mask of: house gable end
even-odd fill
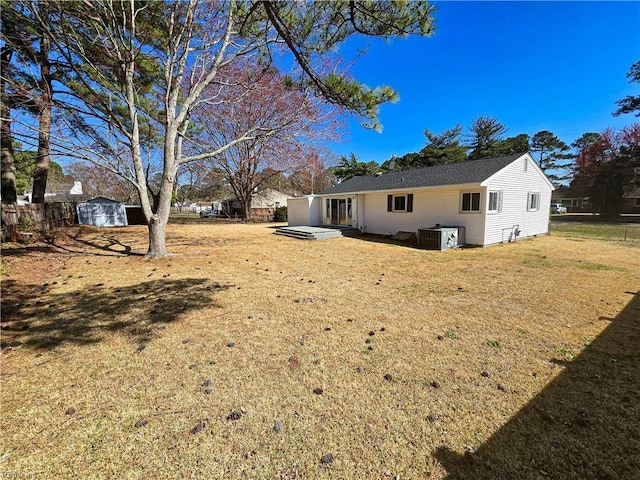
[[[493,174],[488,178],[481,183],[482,186],[486,186],[490,185],[493,180],[501,175],[508,169],[512,167],[514,163],[526,161],[527,162],[526,166],[527,170],[526,171],[524,166],[522,167],[522,171],[525,172],[529,169],[532,169],[539,174],[546,184],[547,183],[551,190],[555,190],[555,187],[535,161],[529,153],[525,153],[498,171]]]

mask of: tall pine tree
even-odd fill
[[[533,135],[531,143],[531,152],[540,167],[554,184],[559,185],[567,180],[570,176],[570,167],[573,156],[569,152],[570,147],[551,132],[547,130],[542,130]]]
[[[623,114],[634,113],[636,117],[640,117],[640,95],[630,95],[616,102],[619,107],[614,114],[615,117]],[[626,77],[629,78],[629,83],[640,83],[640,61],[633,63]]]
[[[420,166],[427,166],[454,163],[460,162],[466,160],[466,148],[461,142],[461,138],[462,126],[458,124],[455,127],[443,130],[440,134],[436,134],[426,129],[424,134],[427,139],[428,143],[420,152]]]
[[[508,129],[494,117],[489,117],[481,116],[473,120],[469,129],[470,133],[466,135],[467,141],[466,146],[471,150],[468,156],[469,160],[474,160],[493,157],[500,155],[500,143],[504,134]]]

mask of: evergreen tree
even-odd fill
[[[630,95],[616,102],[619,107],[614,114],[614,116],[635,112],[635,117],[640,117],[640,95]],[[629,83],[640,82],[640,61],[633,63],[626,77],[629,78]]]
[[[540,167],[554,184],[558,185],[569,178],[570,174],[569,170],[572,156],[569,152],[570,147],[551,132],[547,130],[537,132],[532,138],[531,145],[531,152],[536,159]]]
[[[343,155],[340,159],[339,164],[335,167],[334,172],[335,177],[341,182],[345,181],[357,176],[373,175],[384,170],[374,161],[368,162],[363,162],[359,161],[354,153],[352,153],[347,157]]]
[[[509,137],[506,139],[499,142],[497,150],[498,155],[509,155],[528,152],[530,151],[530,138],[528,134],[520,134],[513,137]]]
[[[34,132],[28,135],[27,142],[37,148],[33,173],[33,186],[32,203],[43,203],[50,166],[50,135],[53,111],[53,93],[54,71],[50,57],[51,49],[51,39],[46,35],[43,27],[34,19],[38,15],[46,25],[49,21],[49,2],[44,1],[28,3],[2,1],[2,25],[4,45],[3,50],[8,56],[3,55],[2,75],[3,89],[3,108],[7,111],[2,114],[5,123],[10,117],[10,109],[17,109],[35,119],[36,128],[28,127]],[[11,138],[3,148],[3,158],[9,151]],[[12,133],[4,126],[5,131],[3,136],[11,137]],[[7,95],[7,85],[13,94]],[[11,169],[7,162],[7,170]]]
[[[424,134],[427,140],[427,145],[418,152],[411,152],[398,157],[394,156],[382,164],[382,169],[388,171],[399,171],[430,166],[459,162],[467,160],[466,154],[467,148],[461,144],[460,136],[462,129],[461,125],[456,125],[455,127],[443,130],[440,134],[436,134],[425,128]]]
[[[468,156],[469,160],[474,160],[493,157],[500,155],[500,144],[502,137],[508,129],[494,117],[488,117],[480,116],[472,121],[470,128],[469,126],[470,133],[466,135],[467,141],[466,145],[471,151]]]
[[[459,124],[452,128],[443,130],[439,135],[425,129],[424,135],[426,136],[428,143],[420,152],[420,166],[428,166],[445,164],[461,162],[467,159],[466,153],[467,149],[461,143],[461,138],[462,126]]]
[[[19,16],[17,11],[11,3],[3,0],[0,4],[0,12],[2,24],[2,46],[0,50],[0,145],[1,167],[1,195],[3,203],[13,203],[17,202],[16,179],[16,171],[14,153],[14,137],[12,128],[11,113],[13,109],[20,104],[24,97],[16,86],[15,78],[16,74],[14,59],[17,55],[17,51],[24,45],[28,44],[28,40],[20,26]]]
[[[10,116],[11,108],[11,104],[8,93],[6,74],[9,69],[10,62],[13,55],[12,49],[5,46],[0,53],[0,88],[0,146],[1,168],[1,191],[0,195],[3,203],[15,203],[17,199],[15,157],[14,159],[13,138]]]
[[[571,144],[571,148],[572,147],[579,152],[580,151],[596,142],[601,138],[601,134],[596,132],[587,132],[583,134]]]
[[[393,156],[382,163],[381,170],[387,172],[408,170],[409,169],[423,167],[423,160],[419,152],[411,152],[400,156],[391,155]]]

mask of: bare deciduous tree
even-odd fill
[[[252,131],[252,138],[232,146],[207,162],[211,168],[221,172],[240,203],[245,218],[249,220],[252,197],[271,177],[294,172],[303,168],[318,156],[318,142],[337,139],[342,114],[325,101],[313,95],[311,88],[301,88],[291,83],[290,77],[281,75],[272,68],[263,69],[258,63],[247,63],[225,69],[207,89],[216,91],[207,96],[217,99],[214,104],[201,106],[194,110],[192,119],[201,129],[197,136],[200,146],[191,147],[196,152],[228,145],[247,132]],[[221,89],[221,81],[225,87]]]

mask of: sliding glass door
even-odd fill
[[[332,198],[325,200],[326,224],[340,226],[353,226],[353,198]]]

